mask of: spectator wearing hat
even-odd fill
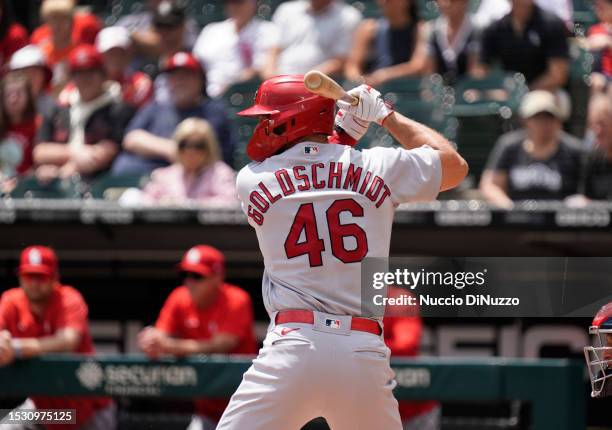
[[[225,259],[221,251],[209,246],[199,245],[192,248],[185,253],[179,266],[184,282],[170,294],[161,310],[155,326],[143,329],[138,336],[139,347],[151,358],[167,355],[182,357],[191,355],[219,353],[228,354],[256,354],[256,346],[253,329],[253,313],[251,299],[247,292],[238,287],[225,282]],[[196,401],[196,414],[189,428],[214,429],[228,403],[228,399],[203,399]]]
[[[257,5],[257,0],[224,0],[225,15],[229,18],[224,21],[211,23],[202,30],[194,48],[193,52],[205,69],[207,78],[207,92],[212,97],[217,97],[223,94],[228,87],[234,83],[251,79],[258,76],[264,78],[270,51],[279,46],[279,34],[274,24],[260,19],[256,17]]]
[[[121,87],[122,98],[125,103],[135,109],[139,109],[150,100],[153,94],[153,86],[150,77],[146,74],[140,71],[132,72],[129,69],[129,64],[131,59],[132,49],[130,37],[128,31],[122,27],[115,26],[104,28],[98,35],[96,39],[96,48],[101,54],[103,59],[104,67],[108,79],[119,83]],[[59,99],[60,103],[66,103],[73,92],[77,91],[73,83],[69,83],[60,94]]]
[[[6,0],[0,0],[0,68],[7,64],[13,54],[19,49],[27,45],[28,43],[28,34],[26,29],[18,23],[14,21],[13,12],[10,7],[10,3]]]
[[[158,7],[153,17],[153,23],[154,31],[158,34],[159,38],[158,51],[155,63],[145,68],[155,75],[154,86],[154,94],[155,100],[161,103],[169,103],[171,99],[169,83],[168,82],[169,78],[166,72],[165,67],[169,59],[175,54],[179,52],[191,52],[191,50],[184,47],[183,40],[186,16],[183,8],[169,1],[163,1]]]
[[[52,71],[48,66],[43,52],[37,45],[27,45],[14,53],[8,65],[8,75],[19,74],[24,74],[29,81],[33,95],[36,101],[36,111],[43,116],[49,115],[55,104],[55,101],[49,91],[49,87],[52,77]]]
[[[71,78],[77,90],[70,96],[67,105],[58,105],[49,117],[44,118],[37,136],[37,143],[34,149],[34,161],[37,166],[36,173],[39,179],[44,182],[57,177],[67,177],[77,174],[84,178],[90,178],[109,168],[119,149],[125,127],[134,110],[121,101],[121,89],[117,82],[107,82],[102,57],[92,45],[81,45],[71,52],[69,61]]]
[[[234,143],[229,121],[224,105],[221,101],[211,100],[204,96],[204,74],[198,61],[190,53],[180,52],[169,58],[163,71],[168,74],[168,82],[172,98],[170,103],[151,102],[137,113],[128,126],[123,143],[123,151],[114,162],[112,170],[113,174],[150,174],[155,168],[168,166],[176,160],[178,145],[170,138],[179,123],[190,117],[205,119],[211,124],[220,143],[223,160],[231,166]]]
[[[55,252],[50,248],[42,246],[31,246],[22,251],[18,271],[19,287],[5,291],[0,298],[0,366],[7,366],[16,361],[28,359],[54,353],[72,353],[94,356],[95,352],[88,325],[88,307],[80,293],[71,286],[63,285],[59,279],[58,262]],[[76,409],[76,424],[56,425],[51,427],[60,430],[76,429],[81,430],[107,429],[111,430],[116,427],[116,408],[111,398],[93,397],[64,397],[58,398],[31,396],[16,410],[49,409]],[[9,425],[10,430],[35,428],[34,424],[25,424],[15,426]]]
[[[342,73],[350,50],[354,32],[362,17],[358,10],[340,0],[292,0],[280,4],[273,16],[273,21],[281,35],[280,48],[271,50],[269,64],[268,75],[282,74],[305,73],[312,69],[317,69],[325,73],[333,75]]]
[[[236,174],[233,169],[220,159],[220,150],[214,130],[207,121],[197,118],[188,118],[179,124],[172,138],[177,146],[177,161],[169,166],[154,170],[144,190],[144,200],[150,203],[180,205],[190,203],[227,206],[237,204],[236,191]]]
[[[493,22],[483,31],[480,50],[480,63],[475,70],[480,75],[488,73],[489,68],[499,63],[502,69],[511,72],[518,72],[523,74],[531,90],[542,90],[555,91],[564,86],[568,78],[569,70],[569,52],[566,27],[561,19],[536,5],[533,0],[512,0],[512,10],[502,18]]]
[[[172,2],[165,0],[144,0],[145,9],[144,11],[126,15],[120,18],[115,25],[126,28],[129,32],[134,43],[135,52],[138,56],[151,57],[155,58],[160,55],[160,42],[161,35],[156,29],[154,23],[154,17],[158,12],[159,8],[162,3],[167,3],[172,7]],[[198,36],[199,29],[196,21],[190,17],[184,17],[184,30],[182,33],[182,40],[180,44],[180,49],[191,51]]]
[[[562,121],[564,117],[564,108],[555,94],[542,90],[535,90],[525,96],[519,109],[519,113],[524,123],[524,129],[505,134],[497,142],[490,156],[480,182],[480,191],[491,204],[504,208],[512,208],[512,201],[537,199],[546,200],[561,200],[577,192],[579,182],[581,161],[583,153],[580,143],[576,138],[562,131]]]
[[[10,192],[16,183],[17,176],[27,174],[32,166],[32,148],[37,126],[37,119],[35,101],[27,78],[22,75],[10,74],[0,82],[0,192]]]

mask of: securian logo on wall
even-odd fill
[[[162,394],[165,389],[170,388],[193,386],[197,386],[198,382],[196,369],[192,366],[170,365],[109,364],[102,364],[91,360],[80,364],[76,372],[76,376],[81,385],[91,391],[103,388],[104,394],[115,395],[130,395],[157,396]]]
[[[90,390],[94,390],[100,388],[104,380],[104,372],[102,368],[99,363],[95,362],[82,362],[76,372],[77,378],[82,385]]]

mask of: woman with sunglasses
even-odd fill
[[[195,118],[188,118],[180,123],[175,130],[173,138],[177,146],[176,162],[168,167],[156,169],[151,176],[151,180],[144,189],[144,200],[149,203],[178,205],[188,203],[200,203],[210,205],[220,205],[224,206],[236,204],[235,171],[221,160],[219,145],[214,130],[207,121]]]

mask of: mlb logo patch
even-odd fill
[[[304,154],[313,156],[318,154],[319,152],[319,147],[315,146],[305,146],[304,149]]]
[[[332,319],[326,319],[325,322],[326,327],[327,327],[335,329],[339,329],[341,326],[341,322],[340,320]]]

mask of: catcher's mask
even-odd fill
[[[303,84],[303,75],[280,75],[264,81],[260,86],[257,92],[254,105],[238,113],[238,115],[259,117],[260,120],[247,146],[247,154],[253,161],[261,161],[276,153],[283,147],[299,138],[314,134],[320,134],[331,135],[333,130],[335,109],[335,101],[309,92]]]
[[[591,397],[602,397],[612,395],[612,382],[605,383],[612,375],[612,301],[601,308],[595,316],[589,329],[589,333],[596,336],[595,345],[583,348],[587,364],[592,388]]]

